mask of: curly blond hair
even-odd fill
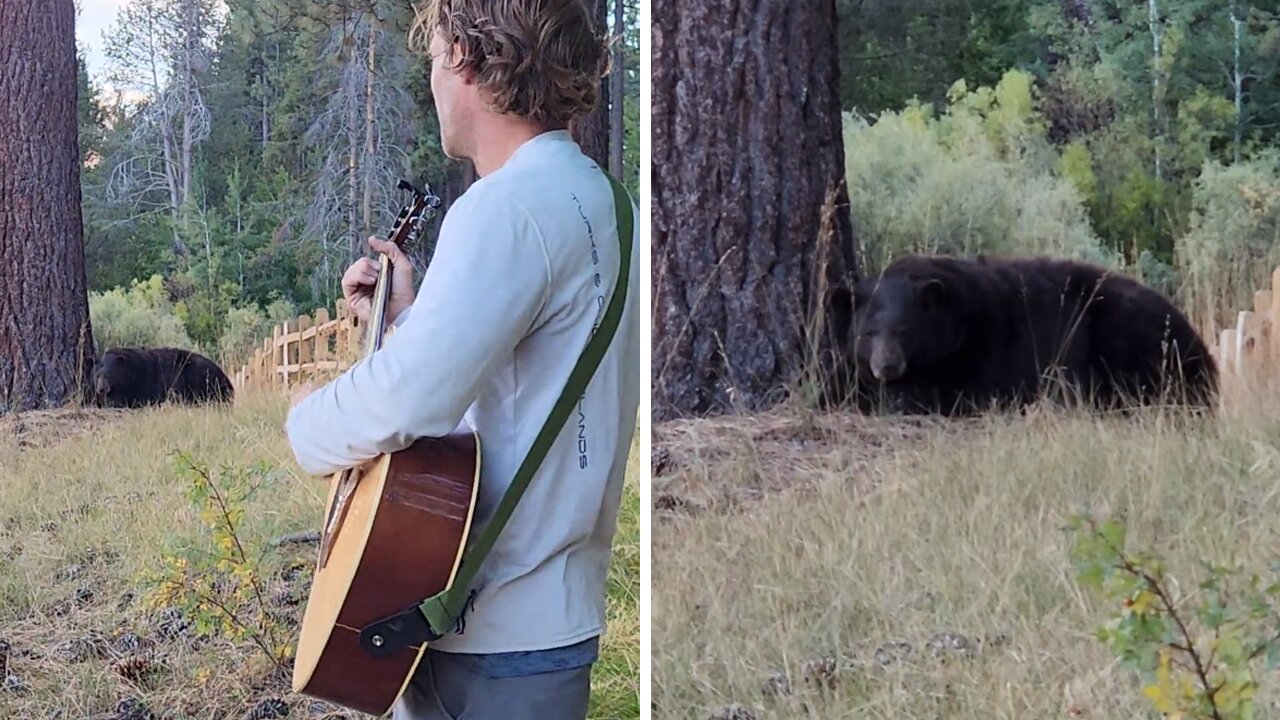
[[[416,9],[409,41],[411,50],[426,52],[434,31],[439,31],[447,47],[460,47],[452,67],[475,77],[476,84],[487,92],[492,110],[543,123],[566,123],[595,109],[600,79],[610,69],[609,41],[594,25],[590,7],[585,0],[430,0]]]

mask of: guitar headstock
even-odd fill
[[[430,186],[424,181],[423,186],[426,190],[421,190],[410,182],[401,179],[396,188],[411,192],[410,200],[401,208],[388,239],[406,252],[419,241],[426,222],[435,216],[442,203],[439,197],[432,192]]]

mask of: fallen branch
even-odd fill
[[[310,531],[286,535],[271,541],[270,546],[277,547],[287,544],[295,544],[318,543],[320,539],[320,531]]]

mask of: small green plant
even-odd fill
[[[271,470],[265,463],[248,468],[225,468],[215,476],[207,466],[179,452],[174,462],[176,474],[186,482],[186,499],[194,506],[204,530],[197,538],[181,537],[170,542],[152,571],[144,571],[143,584],[148,589],[143,599],[150,609],[176,608],[189,618],[198,635],[222,637],[233,643],[250,642],[277,668],[283,669],[293,652],[288,624],[272,611],[266,578],[269,574],[265,559],[268,545],[264,538],[249,538],[243,519],[248,501],[270,476]]]
[[[1143,693],[1165,717],[1187,720],[1249,720],[1254,718],[1254,698],[1258,685],[1258,664],[1270,670],[1280,668],[1280,576],[1268,585],[1256,573],[1245,576],[1241,569],[1213,563],[1204,563],[1205,576],[1192,596],[1183,598],[1160,557],[1151,551],[1126,552],[1126,527],[1115,520],[1098,521],[1087,515],[1074,517],[1069,527],[1076,535],[1071,554],[1080,584],[1100,590],[1120,607],[1098,632],[1098,638],[1118,656],[1124,665],[1138,672],[1144,682]]]

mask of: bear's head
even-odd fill
[[[849,318],[849,328],[843,339],[847,355],[855,361],[858,376],[871,376],[884,384],[911,378],[914,373],[925,372],[937,367],[963,345],[964,325],[945,280],[935,277],[923,277],[907,274],[886,273],[857,283],[845,296],[846,308],[835,315]]]
[[[141,380],[145,370],[144,363],[137,351],[129,348],[114,348],[107,351],[93,367],[93,387],[96,404],[110,406],[127,405],[133,398],[135,385]]]

